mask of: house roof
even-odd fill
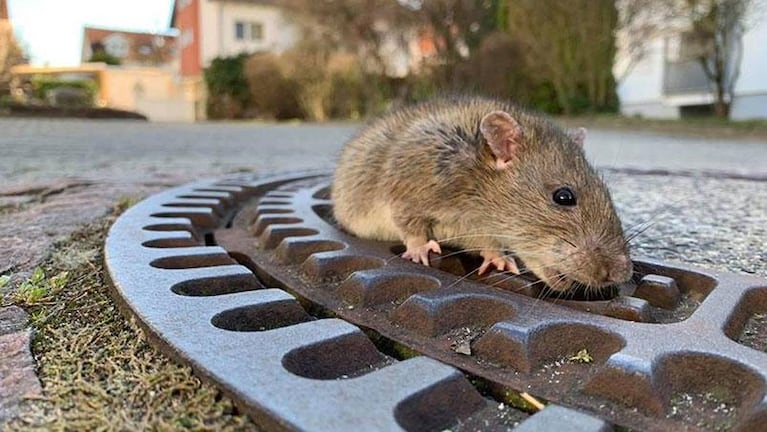
[[[174,58],[174,54],[173,47],[175,46],[176,36],[165,34],[127,31],[116,29],[90,27],[86,26],[83,30],[83,56],[86,55],[85,49],[91,49],[96,44],[105,45],[105,41],[118,35],[128,41],[129,46],[127,51],[124,56],[121,56],[120,60],[127,64],[135,63],[139,64],[156,63],[164,64],[172,62]]]

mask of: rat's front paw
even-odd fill
[[[441,255],[441,249],[438,243],[434,240],[429,240],[429,241],[419,246],[410,246],[402,255],[402,257],[410,260],[416,263],[421,263],[429,267],[429,253],[430,251]]]
[[[505,255],[496,250],[484,250],[479,254],[485,259],[479,268],[478,273],[480,276],[490,269],[491,266],[495,267],[499,272],[508,271],[514,274],[519,274],[519,270],[515,260],[511,255]]]

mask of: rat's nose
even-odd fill
[[[627,281],[631,276],[633,272],[633,264],[627,255],[620,254],[616,257],[609,271],[608,281],[614,283],[621,283]]]

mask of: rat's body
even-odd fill
[[[596,287],[622,282],[630,277],[631,265],[621,227],[605,185],[586,161],[581,145],[585,130],[572,137],[542,117],[499,101],[475,98],[440,100],[395,111],[371,123],[344,146],[335,176],[332,193],[337,221],[347,230],[359,237],[382,240],[401,240],[407,247],[406,257],[428,265],[428,251],[441,251],[435,241],[478,252],[485,258],[481,272],[492,266],[517,272],[515,260],[502,254],[507,249],[523,261],[526,267],[555,289],[565,290],[575,281]]]

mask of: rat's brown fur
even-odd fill
[[[477,98],[440,99],[395,111],[374,121],[346,144],[340,157],[332,191],[337,221],[347,230],[361,237],[383,240],[401,240],[407,244],[433,239],[470,250],[510,250],[536,275],[557,290],[567,289],[573,281],[596,287],[622,282],[630,277],[631,265],[621,226],[606,186],[586,160],[582,148],[564,131],[542,117],[501,101]],[[515,157],[504,170],[496,166],[496,159],[480,129],[482,118],[493,111],[504,111],[516,120],[524,133]],[[551,202],[553,192],[564,185],[572,188],[577,196],[577,207],[563,207]]]

